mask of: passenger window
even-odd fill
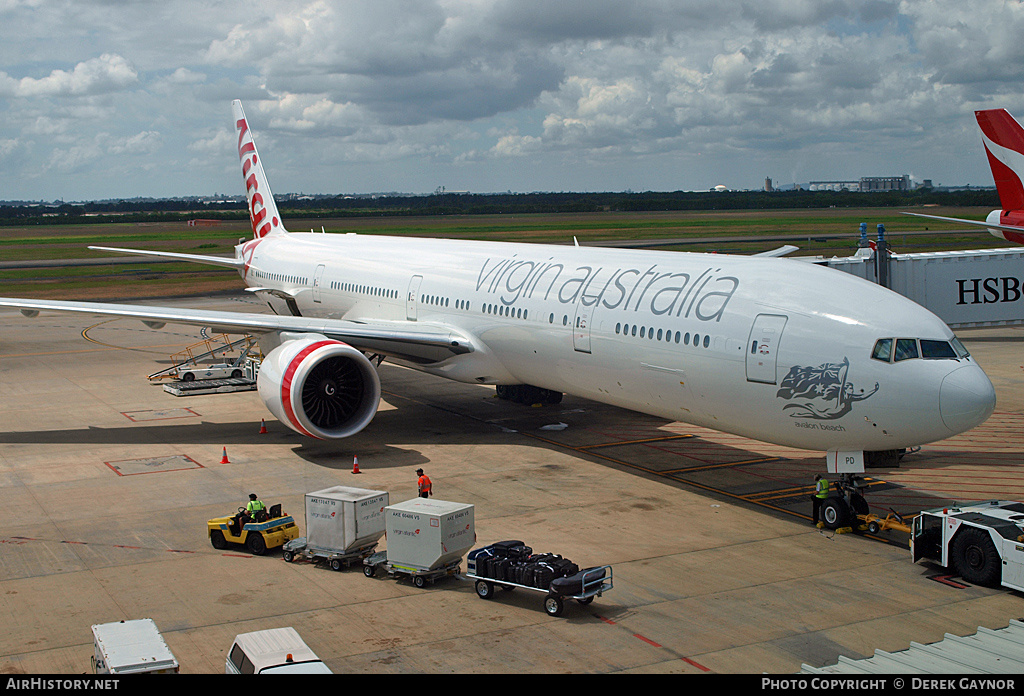
[[[904,360],[918,358],[919,356],[917,344],[917,339],[900,338],[896,340],[895,357],[895,361],[898,362]]]
[[[889,362],[891,358],[892,348],[892,343],[893,339],[889,338],[877,340],[872,353],[871,358],[885,362]]]
[[[931,359],[953,359],[957,358],[957,354],[949,343],[945,341],[920,339],[922,358]]]

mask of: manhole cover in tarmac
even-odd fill
[[[120,476],[124,476],[204,468],[197,462],[186,455],[171,455],[171,456],[104,462],[108,467]]]
[[[128,412],[122,412],[123,415],[133,422],[137,422],[181,418],[198,417],[201,415],[188,408],[172,408],[174,409],[154,410],[148,410]]]

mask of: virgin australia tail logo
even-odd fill
[[[776,397],[794,401],[782,407],[794,418],[806,418],[820,420],[833,420],[841,418],[851,410],[853,403],[867,399],[879,389],[877,381],[871,391],[856,390],[853,384],[846,379],[850,364],[847,357],[840,363],[828,363],[815,367],[793,366],[781,383]]]

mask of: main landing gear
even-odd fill
[[[552,405],[560,403],[563,397],[563,393],[529,385],[496,385],[496,394],[498,398],[529,405],[542,404],[548,404]]]

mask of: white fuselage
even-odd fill
[[[464,337],[474,350],[436,363],[408,366],[458,381],[483,384],[527,384],[765,441],[812,450],[893,450],[946,438],[983,422],[994,408],[993,384],[969,356],[893,361],[871,358],[877,341],[887,338],[955,342],[952,331],[932,313],[885,288],[815,264],[776,258],[340,234],[290,234],[258,238],[236,246],[236,255],[245,260],[244,281],[279,314],[373,322],[408,322],[449,330]]]

